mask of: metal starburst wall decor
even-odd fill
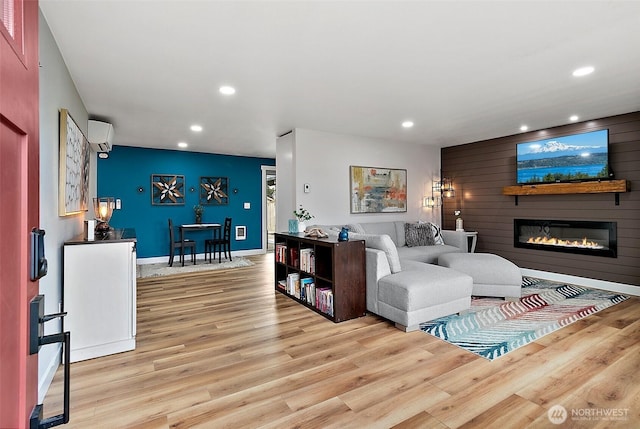
[[[163,174],[154,174],[151,176],[152,198],[152,205],[184,205],[185,203],[184,193],[185,179],[183,175]]]
[[[200,204],[215,205],[224,205],[228,204],[228,178],[224,177],[200,177]]]

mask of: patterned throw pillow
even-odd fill
[[[443,245],[445,244],[441,233],[441,229],[439,226],[432,223],[428,223],[431,227],[432,232],[435,244],[438,245]]]
[[[429,224],[423,224],[405,223],[405,238],[407,247],[422,246],[434,245],[435,242],[432,229]]]

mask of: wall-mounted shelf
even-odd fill
[[[549,195],[572,194],[597,193],[615,193],[615,204],[619,206],[619,193],[630,191],[630,182],[622,179],[618,180],[594,181],[570,183],[557,183],[526,185],[520,185],[503,187],[502,192],[503,195],[511,195],[516,197],[516,206],[518,203],[518,196],[525,195]]]

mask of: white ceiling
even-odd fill
[[[275,157],[275,137],[296,127],[438,146],[448,146],[518,133],[522,123],[534,130],[568,123],[568,116],[578,114],[581,121],[640,110],[640,1],[511,1],[412,1],[192,1],[40,0],[40,5],[91,118],[109,121],[115,126],[115,145],[176,149],[177,141],[188,141],[190,151],[254,156]],[[571,76],[574,68],[593,64],[596,72],[580,79]],[[226,83],[238,89],[234,96],[219,95],[218,88]],[[188,129],[194,122],[205,127],[198,135]],[[416,126],[406,130],[399,124],[409,118]]]

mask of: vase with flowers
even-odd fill
[[[300,204],[299,209],[293,211],[294,217],[296,218],[298,225],[298,232],[304,232],[306,228],[306,222],[310,220],[314,217],[308,210],[304,208]]]
[[[199,224],[202,223],[202,215],[204,211],[204,207],[202,205],[198,204],[193,207],[195,218],[195,223]]]

